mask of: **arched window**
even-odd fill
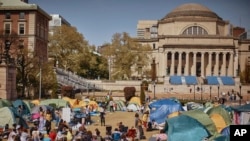
[[[207,35],[208,33],[205,29],[199,26],[190,26],[192,27],[188,27],[187,30],[186,28],[182,34],[185,35]]]

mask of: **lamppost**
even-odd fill
[[[193,84],[194,88],[194,101],[195,99],[195,84]]]
[[[219,99],[219,92],[220,86],[218,86],[218,101]]]
[[[41,94],[42,80],[42,66],[41,68],[42,64],[42,61],[40,57],[39,60],[39,75],[40,73],[39,78],[39,100],[41,100]]]
[[[239,105],[241,105],[241,89],[242,87],[240,83],[239,87],[240,91],[239,96],[240,97],[239,101]]]
[[[93,94],[95,97],[95,83],[93,86]]]
[[[155,81],[153,81],[154,93],[154,100],[155,98],[155,85],[156,85]]]
[[[211,100],[211,92],[212,86],[210,86],[210,102]]]
[[[203,100],[202,91],[203,91],[202,84],[201,85],[201,102]]]

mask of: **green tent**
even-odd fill
[[[224,105],[218,105],[220,106],[213,107],[209,109],[208,109],[206,113],[210,116],[214,114],[218,114],[221,115],[221,116],[224,120],[227,126],[231,124],[232,124],[231,118],[229,112],[222,106]]]
[[[11,107],[12,106],[12,102],[5,99],[0,99],[0,108],[5,107]]]
[[[6,125],[4,124],[9,124],[10,128],[15,122],[16,124],[16,119],[13,113],[10,108],[6,107],[2,107],[1,109],[0,107],[0,114],[1,112],[0,117],[0,126],[4,127]]]
[[[39,104],[39,105],[43,105],[52,106],[53,108],[68,107],[69,106],[69,102],[65,100],[61,99],[45,99],[47,100],[42,100]]]
[[[203,126],[200,122],[193,118],[189,116],[185,115],[180,115],[178,116],[166,119],[165,129],[168,136],[168,141],[201,141],[204,139],[209,137],[210,135],[209,131],[207,130],[205,126]]]
[[[208,115],[208,114],[205,113],[201,110],[197,109],[195,110],[191,110],[182,112],[181,114],[189,116],[197,120],[203,125],[207,128],[211,135],[214,135],[218,133],[216,127],[214,123],[210,118]]]

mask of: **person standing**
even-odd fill
[[[105,126],[105,111],[103,107],[100,107],[100,117],[101,127],[102,125]]]
[[[142,123],[144,128],[147,128],[147,124],[149,116],[149,111],[148,110],[144,112],[142,118]]]
[[[113,108],[114,104],[114,101],[111,99],[109,102],[110,112],[114,112],[114,108],[113,110],[114,106]]]

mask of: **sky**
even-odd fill
[[[235,26],[243,27],[250,33],[250,0],[29,0],[29,4],[36,4],[45,11],[49,14],[58,14],[68,21],[72,26],[76,27],[78,32],[83,34],[83,35],[90,45],[94,45],[97,47],[102,45],[105,43],[110,43],[113,35],[117,33],[127,32],[131,37],[136,37],[136,30],[137,24],[139,20],[159,20],[161,19],[170,12],[177,7],[183,4],[190,3],[197,3],[207,7],[214,12],[224,20],[228,21]]]

